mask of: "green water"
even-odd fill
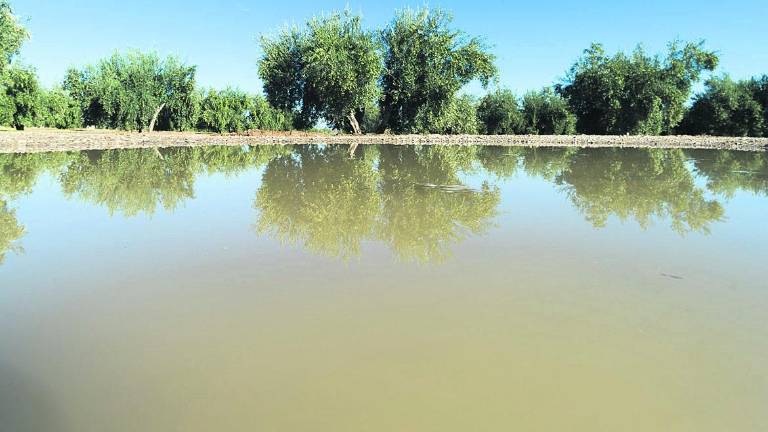
[[[718,151],[374,146],[351,149],[344,146],[221,147],[0,156],[0,431],[465,431],[472,430],[685,431],[768,430],[768,280],[765,269],[768,256],[768,155]]]

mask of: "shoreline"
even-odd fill
[[[212,145],[237,146],[322,144],[365,145],[473,145],[541,147],[581,147],[588,148],[605,147],[628,148],[704,149],[768,152],[768,138],[695,136],[621,136],[575,135],[560,136],[540,135],[337,135],[307,132],[253,132],[246,134],[218,134],[195,132],[164,132],[142,133],[105,130],[65,130],[31,129],[26,131],[0,131],[0,153],[33,153],[96,150],[144,148],[193,147]]]

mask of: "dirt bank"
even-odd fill
[[[0,131],[0,153],[23,153],[130,148],[177,147],[212,145],[229,145],[233,146],[275,144],[283,145],[302,144],[356,144],[365,145],[382,144],[405,145],[487,145],[510,146],[549,146],[667,148],[721,149],[747,151],[768,151],[768,138],[665,136],[535,136],[519,135],[515,136],[441,135],[365,135],[361,136],[298,132],[270,133],[252,133],[245,135],[223,135],[199,133],[161,132],[146,134],[112,131],[83,130],[65,131],[42,129],[33,129],[24,132]]]

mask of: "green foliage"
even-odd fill
[[[263,55],[259,63],[260,76],[270,103],[283,110],[294,112],[297,120],[297,126],[305,128],[312,127],[321,117],[337,129],[350,129],[355,132],[361,132],[357,116],[377,94],[376,82],[380,74],[381,61],[373,33],[364,30],[361,25],[361,17],[347,12],[311,19],[303,30],[297,28],[285,30],[274,38],[262,38]]]
[[[60,87],[49,91],[41,90],[40,97],[39,109],[37,113],[35,122],[38,126],[62,129],[82,128],[82,112],[79,103]]]
[[[291,126],[291,117],[284,112],[273,108],[260,96],[253,96],[239,90],[228,88],[220,91],[209,90],[203,95],[200,110],[200,119],[198,125],[200,129],[212,131],[220,133],[225,132],[240,132],[257,129],[262,130],[289,130]]]
[[[3,261],[7,252],[23,252],[23,248],[17,242],[25,234],[25,227],[17,220],[15,212],[9,205],[8,201],[13,200],[31,192],[34,185],[41,173],[48,170],[57,175],[69,156],[63,153],[52,153],[50,154],[0,154],[0,265]]]
[[[15,212],[9,208],[6,202],[0,199],[0,264],[4,263],[5,255],[8,251],[16,252],[20,250],[20,247],[14,243],[23,236],[25,229],[18,221],[15,216]]]
[[[481,101],[477,109],[477,115],[480,125],[480,130],[483,134],[494,135],[511,135],[523,133],[523,119],[518,102],[517,98],[510,90],[497,90],[497,91],[486,95]]]
[[[22,130],[28,126],[34,126],[37,114],[40,110],[41,98],[41,90],[34,70],[30,68],[17,66],[13,66],[5,70],[2,84],[0,82],[0,88],[5,92],[5,101],[1,103],[0,111],[4,112],[0,117],[4,117],[6,120],[10,117],[10,124],[17,129]]]
[[[350,148],[346,146],[295,146],[290,154],[273,160],[267,166],[254,205],[259,212],[256,232],[269,234],[284,242],[303,244],[308,250],[328,256],[346,259],[358,256],[365,241],[381,241],[390,246],[394,253],[403,260],[424,262],[441,261],[449,256],[451,246],[472,234],[484,233],[491,225],[490,221],[495,214],[500,198],[499,190],[486,184],[478,191],[462,186],[459,174],[473,171],[476,148],[468,146],[447,147],[439,146],[412,147],[404,146],[360,147],[350,156]]]
[[[80,103],[86,125],[119,129],[144,131],[148,129],[155,114],[159,109],[160,127],[171,130],[185,130],[193,127],[197,118],[195,107],[195,67],[185,65],[173,56],[162,59],[155,53],[146,54],[136,51],[131,51],[126,54],[115,53],[112,57],[102,60],[97,66],[88,66],[81,70],[69,70],[64,81],[64,87]]]
[[[761,87],[765,87],[765,76],[762,83],[757,79],[735,82],[727,76],[721,78],[713,78],[707,81],[705,92],[696,97],[692,106],[688,111],[680,127],[681,132],[694,135],[755,136],[768,136],[765,115],[765,111],[768,107],[760,98]]]
[[[455,96],[462,87],[474,79],[480,79],[485,86],[496,75],[495,58],[478,38],[468,38],[465,34],[450,27],[452,16],[440,10],[425,9],[413,11],[409,9],[399,12],[393,21],[381,34],[384,51],[384,74],[381,81],[383,94],[382,111],[383,127],[397,133],[443,133],[444,126],[440,121],[455,102]]]
[[[604,227],[609,216],[615,216],[622,220],[633,218],[645,229],[656,218],[668,219],[673,229],[681,234],[693,231],[708,233],[710,222],[723,220],[724,210],[720,203],[705,196],[704,190],[696,185],[692,173],[686,166],[687,158],[681,150],[662,150],[594,149],[588,157],[576,157],[558,180],[565,188],[575,206],[584,213],[587,219],[597,227]]]
[[[577,117],[577,130],[582,133],[601,134],[664,134],[672,132],[683,118],[685,103],[689,97],[692,85],[697,81],[703,71],[712,71],[719,61],[715,53],[703,49],[703,42],[686,44],[681,47],[676,41],[669,45],[667,57],[663,60],[656,56],[648,56],[639,46],[630,57],[621,52],[611,57],[606,55],[601,45],[594,44],[584,52],[584,56],[571,68],[564,83],[558,86],[558,91],[567,99],[572,110]]]
[[[576,125],[576,118],[570,111],[567,103],[564,99],[549,88],[545,88],[538,92],[530,92],[524,95],[522,107],[523,127],[524,133],[538,135],[567,135],[575,133]]]
[[[757,101],[762,108],[763,114],[763,136],[768,138],[768,75],[764,75],[761,77],[750,80],[748,85],[752,93],[753,99]]]
[[[739,191],[747,191],[757,195],[768,196],[768,153],[762,152],[720,151],[715,152],[699,150],[685,152],[694,160],[695,173],[707,179],[707,188],[710,192],[731,198]]]
[[[428,117],[423,120],[432,125],[432,132],[437,133],[450,135],[455,134],[478,134],[480,126],[477,115],[477,104],[473,97],[466,95],[463,95],[453,98],[443,111],[439,117],[433,117],[433,113],[426,111],[423,113]]]
[[[133,216],[143,213],[153,215],[158,206],[170,211],[175,209],[186,200],[194,197],[193,182],[197,167],[193,152],[183,149],[171,149],[163,152],[147,149],[132,149],[128,150],[112,150],[93,152],[80,152],[61,175],[62,189],[67,196],[76,196],[83,200],[105,206],[111,214],[120,213],[126,216]]]
[[[7,0],[0,0],[0,74],[1,76],[10,63],[14,55],[18,53],[24,41],[28,38],[28,34],[25,28],[19,24],[18,20],[14,14],[10,5]]]

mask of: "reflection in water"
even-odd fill
[[[482,234],[490,227],[500,200],[500,190],[484,182],[479,190],[473,190],[464,186],[458,174],[473,171],[477,147],[383,147],[378,168],[382,178],[380,187],[383,204],[377,231],[378,238],[386,242],[401,259],[428,262],[440,262],[449,256],[453,244],[460,242],[471,234]]]
[[[689,155],[693,158],[696,173],[707,178],[707,188],[713,193],[730,198],[739,190],[749,191],[759,195],[768,195],[768,158],[765,153],[761,153],[726,151],[715,152],[693,151]]]
[[[381,200],[377,186],[378,174],[375,168],[376,149],[371,147],[360,148],[357,157],[350,159],[346,146],[298,146],[291,153],[273,160],[267,165],[254,205],[260,212],[255,228],[258,233],[269,233],[286,243],[302,242],[310,251],[341,257],[357,256],[362,241],[370,237],[374,230]]]
[[[18,241],[24,234],[25,228],[17,219],[15,210],[8,203],[30,192],[41,174],[46,171],[56,172],[66,161],[68,155],[61,153],[57,154],[0,154],[0,265],[4,261],[7,251],[18,252],[23,250]]]
[[[50,173],[60,182],[64,195],[107,208],[110,213],[129,217],[141,214],[152,215],[160,208],[171,212],[195,196],[195,179],[202,174],[235,174],[264,167],[261,184],[253,204],[258,213],[255,230],[291,244],[301,244],[314,253],[347,259],[359,255],[364,241],[381,241],[404,261],[439,262],[450,256],[452,247],[469,236],[485,233],[493,225],[500,199],[499,183],[518,175],[540,178],[557,186],[594,227],[603,227],[611,217],[635,221],[645,229],[655,220],[669,224],[677,233],[709,232],[711,225],[725,217],[723,202],[740,190],[768,195],[768,159],[765,153],[639,149],[520,148],[459,146],[357,146],[304,146],[221,147],[119,150],[27,155],[0,155],[0,262],[8,251],[19,250],[24,227],[17,219],[13,201],[30,192],[41,173]],[[472,190],[465,182],[470,177],[480,178],[481,185]],[[705,187],[696,182],[697,175],[706,180]]]
[[[587,157],[574,157],[569,165],[557,179],[557,183],[564,186],[574,205],[597,227],[603,227],[611,215],[623,220],[634,219],[644,228],[648,226],[653,218],[669,220],[673,229],[682,234],[691,231],[708,232],[710,223],[723,219],[724,209],[718,201],[705,199],[705,191],[695,185],[694,177],[685,164],[686,158],[682,150],[627,150],[607,149],[593,152]]]

